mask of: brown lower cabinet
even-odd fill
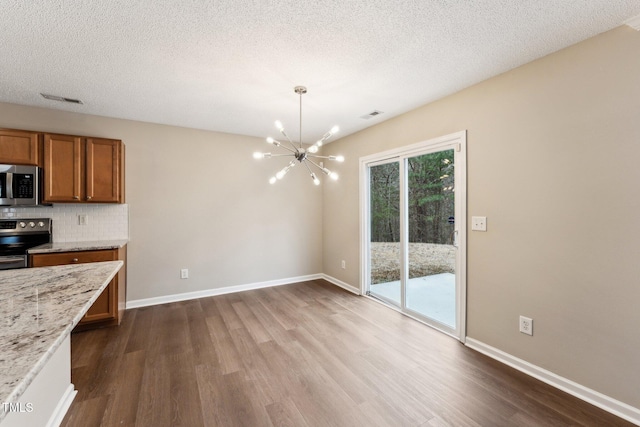
[[[123,266],[78,324],[73,331],[77,331],[107,326],[119,325],[125,308],[126,294],[126,265]],[[30,266],[37,267],[74,264],[118,260],[126,261],[126,245],[118,249],[64,252],[30,255]]]

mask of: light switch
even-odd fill
[[[482,216],[473,216],[472,219],[472,228],[471,226],[472,231],[486,231],[486,225],[487,221],[486,217]]]

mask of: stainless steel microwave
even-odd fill
[[[0,164],[0,206],[35,206],[40,204],[40,168],[35,166],[15,165],[8,165]]]

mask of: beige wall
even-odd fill
[[[323,272],[354,286],[359,286],[358,158],[370,154],[466,129],[468,141],[468,215],[487,215],[489,231],[468,233],[468,283],[467,328],[468,336],[640,409],[640,332],[640,66],[640,33],[627,27],[620,27],[463,91],[330,144],[325,150],[346,155],[340,187],[324,186]],[[518,332],[518,315],[534,318],[534,337],[529,337]],[[340,259],[347,259],[347,270],[340,269]]]
[[[284,165],[276,159],[259,162],[252,158],[252,152],[269,148],[263,139],[70,113],[0,103],[0,127],[27,129],[122,139],[126,145],[126,196],[129,207],[130,243],[128,247],[128,301],[175,294],[321,273],[321,189],[311,185],[306,175],[300,180],[299,171],[294,169],[281,183],[271,186],[267,179]],[[181,268],[190,268],[190,278],[184,281],[179,278]]]

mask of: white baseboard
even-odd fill
[[[361,295],[360,289],[351,285],[347,284],[347,283],[333,277],[325,274],[323,274],[325,273],[321,274],[321,278],[327,281],[348,291],[357,295]]]
[[[615,415],[637,425],[640,425],[640,409],[631,406],[591,389],[532,364],[493,347],[471,338],[467,337],[466,342],[466,346],[501,362],[537,379]]]
[[[184,293],[127,301],[126,305],[126,309],[136,308],[195,299],[227,294],[251,290],[278,286],[319,279],[323,278],[322,274],[301,276],[247,284]]]
[[[48,423],[47,422],[47,427],[59,427],[61,424],[73,401],[77,393],[72,383],[66,389],[64,394],[58,403]]]

